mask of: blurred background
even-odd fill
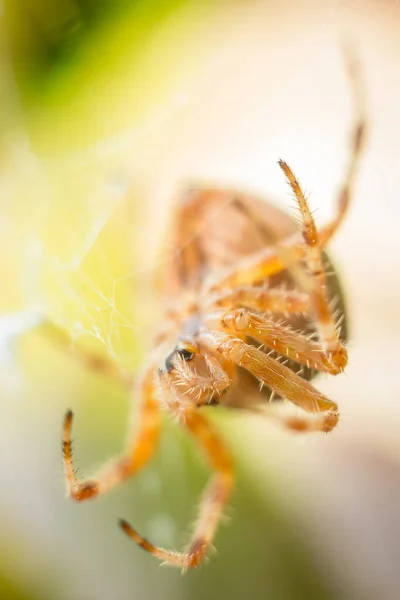
[[[399,207],[400,4],[395,0],[302,0],[204,0],[3,0],[0,6],[0,273],[3,284],[0,299],[1,422],[0,426],[0,599],[56,600],[200,599],[341,600],[395,600],[399,598],[400,522],[400,384],[398,374],[400,273]],[[62,418],[69,407],[76,412],[74,452],[83,476],[123,448],[131,398],[123,387],[82,367],[72,350],[89,349],[111,359],[123,373],[137,373],[146,358],[160,311],[151,284],[155,267],[168,257],[170,250],[162,241],[173,203],[188,183],[215,183],[253,192],[287,211],[292,203],[276,159],[283,158],[293,167],[308,192],[319,224],[331,218],[348,157],[353,105],[341,49],[348,42],[359,56],[365,81],[368,139],[349,216],[330,250],[345,285],[350,318],[349,366],[345,374],[335,378],[319,377],[318,387],[340,404],[342,420],[332,435],[294,436],[253,415],[209,410],[233,452],[237,469],[237,485],[208,564],[183,576],[138,549],[117,527],[118,517],[126,518],[155,543],[178,549],[186,542],[208,471],[196,446],[166,417],[161,447],[152,463],[136,478],[97,500],[79,505],[66,501],[60,451]],[[44,338],[37,324],[50,318],[70,340],[68,352]]]

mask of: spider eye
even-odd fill
[[[179,355],[183,360],[188,361],[192,360],[194,356],[195,353],[191,351],[186,348],[175,348],[167,357],[165,361],[165,366],[167,371],[170,372],[174,369],[173,360],[175,355]]]
[[[194,355],[194,353],[189,350],[185,348],[180,348],[176,350],[177,354],[182,357],[185,361],[189,361],[193,359]]]

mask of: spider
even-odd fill
[[[160,432],[160,408],[166,408],[197,442],[202,449],[214,473],[202,501],[192,539],[185,551],[177,552],[158,547],[143,537],[125,520],[119,521],[123,531],[141,547],[165,563],[185,569],[196,567],[201,563],[215,535],[222,513],[234,486],[234,469],[230,453],[212,424],[200,408],[206,405],[223,405],[257,409],[262,401],[267,410],[278,404],[265,401],[282,398],[302,409],[291,415],[270,411],[289,430],[330,432],[338,423],[339,416],[337,404],[319,392],[310,381],[318,371],[335,375],[341,373],[347,364],[346,333],[347,324],[337,272],[330,277],[327,269],[333,269],[324,250],[345,219],[365,136],[365,120],[360,107],[353,125],[350,159],[337,200],[337,214],[329,224],[318,230],[306,198],[291,168],[281,159],[278,163],[292,190],[300,212],[300,228],[296,221],[264,201],[235,191],[215,188],[197,188],[187,193],[178,204],[172,226],[172,241],[177,251],[161,278],[161,289],[168,307],[162,320],[163,327],[155,339],[155,349],[138,386],[140,399],[138,430],[130,434],[126,451],[92,478],[83,481],[75,476],[71,447],[72,411],[67,412],[63,428],[63,453],[67,492],[72,499],[81,502],[104,494],[145,466],[155,452]],[[87,364],[112,374],[116,369],[106,362],[82,355]],[[342,330],[338,326],[332,300],[335,295],[339,298]],[[251,401],[247,386],[257,385],[255,394],[258,404]],[[285,365],[278,357],[283,357],[289,362]]]

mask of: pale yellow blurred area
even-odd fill
[[[128,78],[129,60],[118,65],[108,93],[118,95],[115,121],[104,116],[104,132],[79,147],[41,155],[29,144],[16,107],[18,128],[0,185],[2,201],[0,224],[2,253],[0,267],[7,288],[0,302],[2,312],[24,311],[45,314],[69,332],[74,343],[103,352],[125,370],[138,370],[145,360],[161,310],[152,294],[152,276],[173,251],[162,241],[173,205],[187,185],[210,183],[252,192],[293,213],[293,202],[276,161],[281,157],[291,165],[309,195],[318,224],[331,219],[347,162],[354,109],[341,48],[348,43],[358,56],[365,81],[367,141],[348,218],[331,246],[331,254],[344,282],[350,321],[349,364],[344,375],[318,378],[316,386],[338,402],[343,417],[332,435],[292,436],[266,421],[238,414],[216,417],[242,469],[265,503],[271,497],[300,522],[306,545],[337,594],[333,598],[397,600],[400,582],[396,567],[399,557],[400,380],[398,375],[400,282],[399,191],[400,3],[388,1],[254,1],[232,3],[207,21],[174,70],[176,55],[156,56],[159,39],[149,48],[143,70],[165,59],[168,84],[152,90],[160,103],[141,107],[130,121],[130,98],[134,96],[134,78]],[[166,587],[145,562],[135,562],[136,548],[115,540],[116,516],[124,516],[132,498],[126,495],[110,507],[105,499],[74,511],[60,493],[63,483],[58,448],[62,415],[70,405],[84,416],[76,431],[77,449],[84,469],[121,447],[126,414],[125,397],[110,384],[95,380],[35,338],[22,344],[23,376],[44,394],[6,395],[0,437],[12,458],[2,464],[7,490],[2,504],[11,533],[16,528],[28,563],[40,536],[42,553],[56,552],[57,557],[36,557],[28,568],[10,560],[10,569],[29,580],[58,558],[60,582],[59,597],[80,600],[130,597],[132,574],[142,595],[150,578],[154,586],[148,597],[197,598],[195,588],[170,575]],[[183,499],[191,497],[187,489],[175,497],[166,478],[152,472],[141,480],[150,497],[146,510],[138,509],[135,518],[147,519],[148,529],[168,545],[182,542],[173,518],[161,512],[149,518],[152,496],[167,498],[165,509],[186,516]],[[190,468],[180,454],[180,442],[168,439],[158,466],[163,472],[176,468],[179,483],[190,477]],[[182,14],[182,25],[159,32],[165,48],[167,32],[180,32],[179,43],[191,34]],[[37,359],[54,362],[55,379],[47,379]],[[37,452],[39,457],[32,472],[25,473],[26,455]],[[101,110],[101,102],[84,100],[87,112]],[[98,571],[115,572],[103,586],[97,579]],[[85,435],[94,437],[98,428],[104,437],[93,444],[83,441]],[[112,539],[111,548],[97,547],[96,539]],[[253,597],[285,598],[284,593],[269,596],[268,588]],[[5,381],[14,374],[15,366],[4,365]],[[48,433],[40,449],[41,435],[34,430],[41,425]],[[243,520],[243,504],[231,520]],[[196,581],[206,581],[208,564]],[[81,582],[86,574],[93,588]]]

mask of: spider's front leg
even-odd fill
[[[140,408],[139,429],[137,433],[130,436],[128,448],[124,454],[116,459],[109,465],[93,477],[87,480],[81,481],[77,479],[73,465],[72,452],[71,432],[73,416],[72,411],[68,412],[65,418],[63,434],[63,452],[67,491],[68,495],[77,501],[82,501],[105,493],[122,481],[135,473],[147,463],[153,454],[158,442],[160,430],[159,401],[156,395],[155,370],[153,367],[145,377],[142,384],[142,403]]]
[[[208,419],[196,409],[189,400],[183,401],[179,395],[169,372],[160,372],[160,382],[164,392],[167,405],[171,412],[178,417],[179,422],[196,440],[203,450],[209,462],[215,473],[206,491],[201,504],[199,517],[190,543],[186,551],[176,552],[164,549],[154,545],[143,537],[124,520],[119,521],[122,529],[141,547],[165,563],[180,567],[184,570],[198,566],[205,556],[207,550],[213,539],[225,505],[231,493],[234,481],[232,460],[229,453]]]
[[[242,308],[232,310],[225,313],[217,312],[205,318],[205,323],[209,329],[220,329],[241,337],[250,337],[273,350],[286,357],[310,368],[336,375],[342,372],[347,362],[347,354],[343,354],[341,362],[336,356],[336,361],[332,361],[332,355],[326,352],[320,343],[312,340],[304,335],[263,315],[257,314]]]
[[[189,396],[191,401],[195,402],[196,406],[200,406],[214,403],[218,403],[218,397],[230,386],[230,377],[224,369],[215,358],[206,354],[203,357],[207,372],[204,376],[199,374],[191,362],[183,359],[177,354],[172,361],[171,365],[172,369],[171,376],[174,380],[174,384],[182,393]]]
[[[233,336],[217,331],[205,330],[199,334],[198,343],[207,351],[220,355],[223,359],[246,369],[262,382],[280,395],[309,413],[313,413],[313,418],[309,428],[303,419],[300,426],[297,419],[288,422],[288,426],[297,430],[303,430],[308,429],[329,432],[337,425],[339,418],[338,408],[336,404],[321,393],[310,383],[286,367],[256,348]]]

